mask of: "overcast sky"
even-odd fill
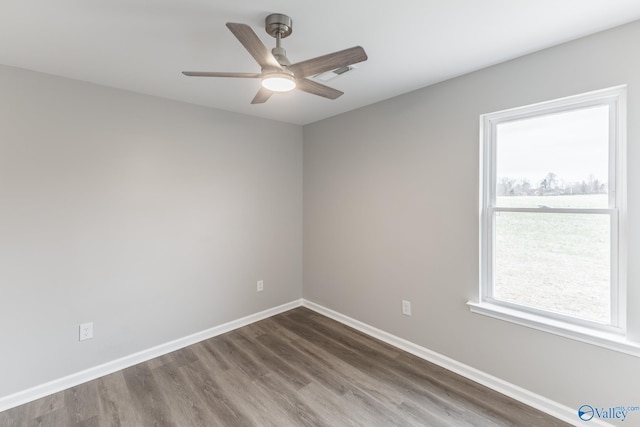
[[[527,179],[534,187],[550,172],[556,173],[558,181],[573,182],[588,181],[589,175],[593,175],[601,182],[608,182],[608,106],[601,106],[499,124],[497,130],[497,178]]]

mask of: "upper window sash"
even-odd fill
[[[618,135],[623,125],[619,104],[625,97],[625,85],[581,95],[532,105],[499,112],[482,115],[480,124],[483,158],[482,171],[490,170],[489,174],[483,173],[483,207],[496,207],[496,199],[497,177],[496,171],[497,139],[497,126],[501,124],[540,116],[541,111],[548,115],[599,106],[609,106],[609,154],[608,201],[610,209],[620,205],[620,200],[617,196],[617,183],[619,176],[616,172],[618,168]]]

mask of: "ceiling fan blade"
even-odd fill
[[[368,59],[363,47],[357,46],[351,48],[321,56],[294,64],[288,67],[294,74],[298,78],[302,78],[311,76],[364,61]]]
[[[311,80],[307,79],[297,79],[296,82],[297,83],[296,88],[305,92],[324,97],[330,99],[335,99],[343,95],[343,92],[321,84]]]
[[[260,88],[256,95],[252,101],[251,104],[257,104],[264,103],[269,99],[273,92],[263,87],[260,87]]]
[[[222,72],[208,72],[186,71],[181,72],[186,76],[207,77],[221,77],[244,78],[260,78],[262,74],[258,73],[244,73]]]
[[[227,23],[226,25],[229,29],[262,68],[270,68],[281,69],[280,65],[274,57],[269,49],[265,46],[252,29],[248,25],[240,23]]]

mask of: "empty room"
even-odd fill
[[[640,168],[640,3],[636,0],[443,0],[379,2],[329,0],[318,4],[290,0],[231,2],[219,0],[41,1],[1,0],[0,29],[0,426],[640,426]]]

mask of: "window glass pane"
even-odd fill
[[[537,213],[497,212],[495,220],[495,237],[496,241],[493,298],[509,302],[607,324],[610,321],[610,215]]]
[[[598,106],[501,123],[496,126],[496,205],[500,207],[504,206],[523,207],[539,206],[558,207],[583,207],[584,199],[555,199],[551,196],[584,195],[607,195],[608,188],[609,106]],[[608,208],[608,198],[604,196],[591,198],[592,208]],[[507,200],[513,196],[526,196],[539,200]]]

